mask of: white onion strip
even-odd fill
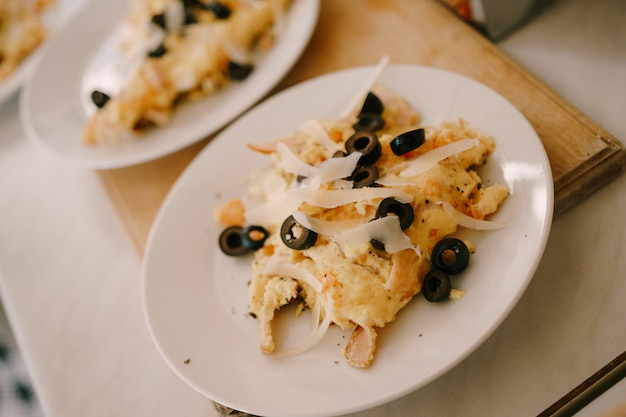
[[[322,321],[308,337],[301,343],[293,347],[285,349],[275,353],[273,356],[278,357],[294,356],[306,351],[318,343],[327,331],[330,325],[332,312],[334,304],[332,298],[329,294],[325,294],[325,306],[324,317]]]
[[[304,227],[322,235],[331,236],[335,236],[359,226],[366,222],[366,219],[361,218],[344,220],[340,220],[328,221],[314,218],[309,216],[304,213],[297,211],[292,213],[295,220]]]
[[[434,149],[412,160],[407,161],[408,167],[404,168],[400,173],[401,176],[406,177],[410,177],[418,175],[426,171],[436,165],[440,161],[469,149],[481,143],[476,139],[462,139]]]
[[[284,169],[288,172],[308,178],[313,177],[319,177],[320,182],[326,182],[348,177],[352,174],[362,154],[359,152],[354,152],[343,158],[330,158],[324,161],[317,166],[310,165],[299,159],[297,155],[293,153],[289,147],[283,143],[278,143],[276,148],[281,160]]]
[[[508,222],[504,223],[485,220],[476,219],[463,213],[456,209],[449,203],[446,201],[440,201],[439,203],[443,208],[447,215],[451,217],[459,226],[475,230],[496,230],[510,226],[514,222]]]
[[[247,224],[253,224],[268,227],[272,225],[283,221],[293,211],[297,209],[300,204],[299,201],[288,198],[287,194],[280,194],[273,196],[264,203],[246,209],[244,214]]]
[[[278,256],[272,256],[268,261],[263,270],[263,273],[269,275],[274,275],[292,278],[307,284],[315,290],[317,294],[321,293],[322,285],[312,274],[305,269],[299,268],[292,264],[282,261]]]
[[[360,226],[336,236],[336,241],[344,247],[355,248],[367,243],[372,239],[379,241],[384,244],[386,252],[393,254],[405,249],[410,249],[419,250],[411,241],[409,237],[402,231],[399,220],[397,216],[388,216],[370,221]]]
[[[321,125],[318,120],[313,119],[304,124],[301,130],[317,143],[332,152],[344,149],[342,145],[332,140],[328,134]]]
[[[330,294],[322,294],[322,283],[317,280],[312,274],[305,269],[296,267],[296,266],[287,262],[283,256],[273,255],[268,261],[263,270],[264,274],[283,276],[295,279],[309,285],[316,291],[316,300],[311,312],[312,331],[305,340],[295,346],[274,353],[273,356],[278,357],[293,356],[304,352],[312,347],[320,341],[330,326],[334,304]],[[320,324],[321,310],[321,302],[322,296],[325,300],[324,309],[324,317]]]
[[[349,116],[349,115],[356,107],[359,102],[363,100],[369,91],[371,91],[372,87],[380,76],[385,70],[389,63],[389,57],[386,55],[381,58],[381,59],[375,68],[373,73],[372,73],[350,101],[347,106],[341,114],[340,119],[343,119]]]
[[[307,185],[293,189],[288,192],[290,196],[298,200],[323,208],[334,208],[354,202],[381,198],[393,197],[404,204],[413,201],[413,195],[402,191],[389,188],[382,188],[367,187],[354,189],[332,190],[315,189]]]

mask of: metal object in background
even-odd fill
[[[538,0],[442,0],[453,9],[457,14],[470,22],[493,40],[499,40],[505,37],[527,21],[537,10],[540,3],[546,3]]]

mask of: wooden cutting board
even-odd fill
[[[626,154],[621,143],[528,72],[477,31],[436,0],[321,0],[319,21],[310,43],[297,63],[270,95],[310,78],[338,70],[356,66],[377,64],[382,55],[389,55],[392,64],[419,64],[447,69],[466,75],[496,90],[516,106],[532,124],[544,144],[552,167],[555,189],[555,215],[559,215],[622,172],[626,161]],[[158,160],[136,166],[98,172],[139,254],[143,254],[150,228],[164,198],[179,175],[199,151],[211,140],[210,136],[193,146]]]

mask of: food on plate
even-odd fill
[[[282,22],[292,0],[133,0],[123,25],[121,46],[125,59],[119,70],[124,73],[127,80],[118,92],[94,91],[91,96],[96,110],[89,120],[83,135],[83,142],[87,144],[115,143],[128,133],[141,133],[150,128],[168,123],[175,108],[182,103],[204,97],[221,90],[234,81],[242,81],[254,71],[256,58],[270,49],[279,35]]]
[[[19,66],[43,41],[46,37],[47,31],[41,16],[42,13],[54,0],[1,0],[0,5],[0,81],[9,77]]]
[[[336,120],[320,119],[307,122],[289,136],[269,142],[249,144],[250,148],[267,156],[272,167],[254,175],[245,197],[233,199],[215,212],[215,219],[226,227],[220,238],[220,246],[229,256],[253,253],[252,278],[249,288],[249,309],[260,325],[260,349],[268,354],[283,355],[300,353],[318,342],[331,324],[352,331],[343,351],[346,362],[355,367],[369,367],[374,360],[378,329],[395,320],[398,312],[420,291],[430,301],[462,298],[464,291],[452,288],[451,277],[462,272],[468,265],[474,248],[471,242],[451,237],[460,227],[487,230],[505,226],[489,219],[507,198],[509,189],[501,185],[487,185],[476,171],[495,149],[495,139],[475,130],[463,119],[446,121],[434,126],[421,126],[419,112],[398,94],[375,82],[351,111]],[[310,310],[315,326],[308,339],[293,348],[278,349],[271,324],[278,309],[292,302],[299,303],[298,311]]]

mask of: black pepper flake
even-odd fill
[[[191,358],[188,358],[184,360],[183,363],[185,364],[189,364],[191,360],[189,359]]]
[[[482,188],[482,184],[480,183],[477,184],[477,189],[480,190]]]
[[[33,392],[31,388],[27,385],[19,381],[14,384],[14,391],[17,397],[22,401],[26,403],[30,403],[32,401],[33,397]]]
[[[166,30],[166,20],[165,15],[164,13],[161,13],[154,15],[151,20],[152,23],[159,27],[163,30]]]
[[[4,362],[8,362],[9,354],[9,348],[2,344],[0,344],[0,361]]]
[[[159,58],[163,56],[167,51],[167,50],[163,44],[161,44],[153,50],[148,53],[148,56],[151,58]]]

